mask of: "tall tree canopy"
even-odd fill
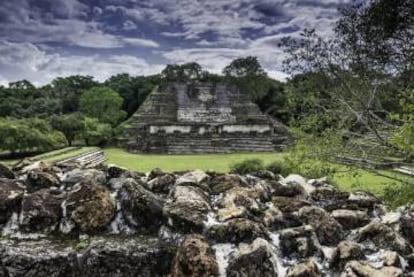
[[[56,115],[52,116],[51,121],[50,119],[51,125],[55,130],[61,131],[65,136],[69,146],[71,146],[73,141],[76,137],[80,135],[83,129],[83,122],[82,124],[83,119],[81,115],[78,113],[72,113],[74,114]]]
[[[143,102],[154,87],[160,85],[160,75],[145,76],[141,76],[133,77],[126,73],[122,74],[114,75],[104,82],[104,85],[110,88],[119,93],[119,94],[123,99],[122,109],[127,112],[129,118],[138,108]]]
[[[98,85],[98,82],[94,81],[92,76],[88,76],[74,75],[75,76],[63,77],[59,77],[53,80],[51,84],[53,92],[57,98],[61,99],[62,103],[62,112],[67,113],[74,112],[78,110],[79,102],[80,97],[83,92],[94,87]]]
[[[126,116],[126,112],[120,109],[123,101],[122,97],[120,97],[118,93],[111,89],[106,87],[95,87],[88,90],[83,93],[80,99],[80,111],[87,116],[96,118],[101,122],[110,124],[114,126],[121,122]]]
[[[288,38],[283,41],[283,45],[289,56],[285,63],[287,70],[294,74],[302,73],[311,76],[319,76],[315,88],[324,93],[327,104],[318,108],[328,109],[335,112],[330,114],[336,118],[331,122],[336,122],[335,128],[343,128],[347,130],[372,133],[378,143],[391,149],[396,147],[389,141],[389,134],[395,131],[398,125],[388,117],[389,113],[401,111],[400,103],[402,99],[407,99],[407,88],[412,85],[410,74],[413,70],[414,39],[413,32],[414,0],[397,1],[381,0],[373,0],[364,3],[357,1],[341,10],[342,15],[335,29],[335,35],[330,38],[321,37],[313,30],[304,30],[301,39]]]
[[[227,77],[228,81],[238,84],[242,92],[250,94],[252,97],[252,99],[256,101],[260,99],[266,94],[269,87],[268,77],[266,73],[260,64],[257,58],[252,56],[247,56],[249,57],[235,59],[227,66],[223,70],[223,74]]]
[[[0,118],[0,145],[2,150],[7,150],[13,153],[21,151],[46,151],[60,146],[64,144],[65,139],[62,133],[54,131],[47,121],[36,118],[14,119],[16,118]]]
[[[199,80],[203,73],[202,68],[198,63],[194,62],[189,62],[191,63],[186,63],[181,65],[173,64],[168,64],[161,73],[161,76],[164,81],[171,82],[183,82],[190,81]]]

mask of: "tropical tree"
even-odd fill
[[[12,118],[0,118],[0,143],[1,149],[11,151],[9,152],[15,153],[19,151],[31,151],[29,150],[44,151],[49,150],[62,145],[65,140],[63,134],[53,130],[47,121],[41,119],[35,118],[18,119]]]
[[[160,85],[160,75],[145,76],[141,76],[133,77],[126,73],[113,76],[104,82],[104,85],[108,87],[117,92],[123,99],[122,109],[127,112],[128,117],[132,115],[138,108],[143,102],[154,87]]]
[[[83,127],[83,120],[82,116],[78,113],[72,113],[74,114],[60,115],[56,115],[51,118],[50,122],[52,127],[56,130],[62,132],[65,136],[66,139],[69,146],[71,146],[74,139],[82,133]]]
[[[88,76],[74,75],[75,76],[63,77],[59,77],[53,80],[51,84],[54,95],[62,101],[62,113],[70,113],[78,111],[79,105],[79,99],[83,92],[94,87],[100,84],[94,80],[92,76]]]
[[[121,122],[126,116],[126,112],[120,109],[123,102],[122,96],[121,98],[118,93],[109,88],[105,87],[95,87],[88,90],[83,93],[80,99],[80,111],[85,115],[91,117],[97,118],[100,122],[109,124],[114,126]]]
[[[111,125],[106,123],[102,123],[96,118],[85,117],[83,121],[83,124],[82,137],[84,140],[86,145],[101,145],[111,138],[112,134],[112,130]]]
[[[267,93],[269,86],[269,80],[266,73],[260,64],[257,58],[252,56],[247,56],[249,57],[235,59],[227,66],[223,69],[223,73],[227,78],[227,80],[238,85],[242,93],[246,93],[250,95],[255,102],[260,99]]]
[[[379,144],[394,150],[405,151],[389,141],[389,134],[395,131],[397,126],[387,118],[391,108],[398,107],[398,96],[411,82],[401,82],[407,79],[406,72],[413,72],[414,42],[413,30],[414,4],[413,0],[401,1],[401,6],[387,0],[373,0],[366,3],[358,1],[342,10],[342,15],[336,26],[335,35],[330,38],[322,38],[313,30],[304,30],[301,38],[286,38],[282,44],[289,55],[285,62],[286,70],[293,74],[316,74],[321,77],[320,81],[324,86],[324,93],[328,94],[329,104],[323,107],[334,111],[335,121],[347,131],[370,132]],[[384,20],[385,15],[389,20]]]
[[[161,77],[164,81],[171,82],[184,82],[189,81],[200,80],[201,77],[203,72],[202,68],[198,63],[194,62],[189,62],[191,63],[186,63],[181,65],[173,64],[168,64],[165,68],[161,73]]]
[[[390,114],[390,119],[397,121],[399,126],[393,135],[391,139],[392,143],[396,144],[399,148],[404,150],[413,160],[414,156],[414,90],[410,90],[406,92],[406,96],[401,98],[400,103],[401,110],[397,113]]]

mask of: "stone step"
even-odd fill
[[[266,144],[270,145],[274,143],[272,141],[271,139],[261,140],[252,139],[248,140],[243,140],[231,139],[225,140],[227,139],[217,140],[192,140],[184,139],[182,140],[170,140],[169,139],[168,144],[181,145],[187,145],[191,144],[198,145],[210,145],[215,142],[219,142],[221,141],[225,143],[236,144],[248,145],[257,144]]]
[[[206,145],[191,145],[193,146],[187,145],[179,145],[181,146],[173,145],[168,145],[167,147],[171,149],[173,148],[178,149],[185,149],[189,148],[194,149],[216,148],[238,148],[242,149],[259,148],[266,148],[266,149],[270,148],[274,148],[274,145],[226,145],[222,146]]]
[[[77,156],[66,159],[56,162],[56,164],[62,164],[69,163],[73,162],[78,163],[86,167],[91,167],[95,166],[104,162],[105,160],[104,152],[101,150],[96,150],[98,151],[94,151],[90,152]]]
[[[254,146],[256,147],[248,146],[235,146],[215,147],[211,146],[207,147],[203,146],[195,147],[168,147],[167,152],[171,154],[190,153],[220,153],[243,152],[272,152],[276,149],[275,148],[272,144],[272,146]]]
[[[180,146],[174,145],[169,145],[166,147],[170,148],[183,149],[190,148],[194,149],[209,148],[252,148],[272,148],[275,146],[273,145],[178,145]]]
[[[401,167],[395,168],[394,167],[394,171],[396,171],[403,174],[410,176],[414,176],[414,169],[408,167],[402,166]]]
[[[166,147],[171,148],[183,149],[190,148],[196,149],[207,148],[216,148],[220,147],[225,148],[274,148],[275,145],[271,144],[267,145],[261,144],[241,145],[234,144],[220,145],[189,145],[191,144],[183,145],[178,145],[170,144]]]
[[[178,154],[176,155],[183,154],[201,154],[212,153],[225,154],[229,154],[237,152],[241,153],[258,152],[267,152],[265,153],[276,151],[273,149],[226,149],[220,148],[222,149],[213,149],[215,150],[208,149],[192,150],[188,149],[184,150],[171,150],[165,151],[169,154]]]

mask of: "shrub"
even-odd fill
[[[392,208],[396,208],[396,207],[408,204],[412,204],[414,201],[414,185],[409,183],[400,185],[395,183],[394,183],[385,188],[384,192],[383,197],[382,197],[386,204]]]
[[[246,174],[256,172],[262,170],[264,170],[264,165],[262,160],[258,159],[248,159],[243,161],[232,165],[231,167],[231,171],[235,173],[242,174]]]
[[[29,151],[33,150],[40,151],[46,151],[60,146],[65,143],[64,135],[60,132],[54,131],[47,121],[37,118],[29,118],[19,119],[7,117],[5,118],[0,118],[0,145],[3,150],[7,150],[13,153],[21,151]]]
[[[286,167],[281,161],[275,161],[266,166],[266,169],[270,171],[275,174],[278,174],[285,175]]]
[[[308,159],[304,158],[299,160],[294,157],[286,157],[284,160],[282,169],[280,174],[285,176],[291,173],[301,175],[307,178],[319,178],[327,176],[330,177],[334,175],[338,171],[338,166],[325,161],[319,160]]]
[[[75,247],[76,250],[79,251],[80,251],[87,248],[89,245],[89,239],[86,237],[81,237]]]

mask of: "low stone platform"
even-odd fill
[[[103,150],[99,149],[99,150],[94,151],[83,154],[73,157],[68,158],[57,162],[54,164],[61,165],[62,165],[70,163],[76,163],[84,167],[94,167],[98,165],[103,163],[106,159]]]

